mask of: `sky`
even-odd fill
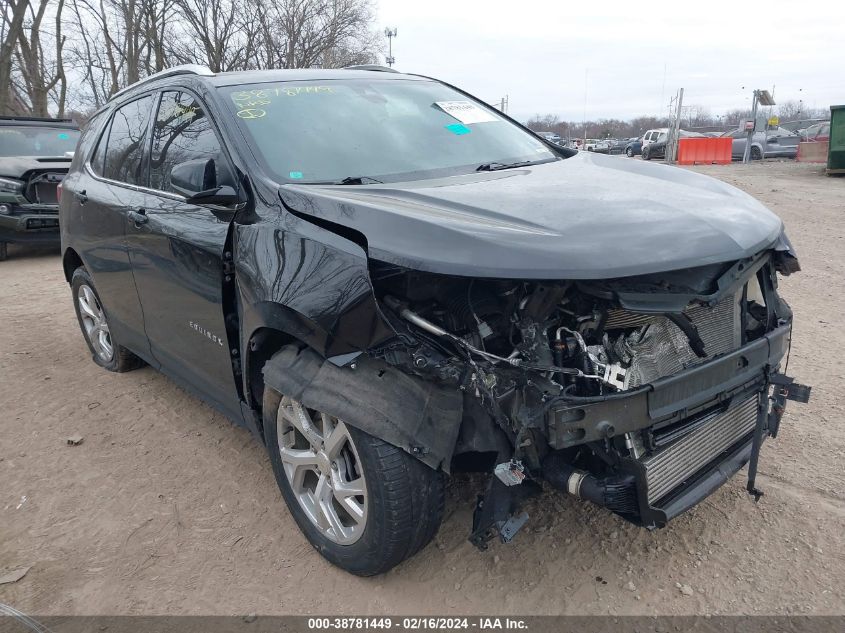
[[[834,0],[810,3],[784,1],[703,0],[697,3],[665,0],[569,2],[565,0],[378,0],[379,27],[395,27],[399,32],[392,45],[397,70],[432,76],[457,86],[492,104],[508,94],[510,115],[523,120],[535,114],[554,113],[567,120],[607,118],[628,119],[638,115],[666,115],[670,98],[683,86],[685,104],[707,107],[713,115],[751,106],[751,92],[756,88],[774,90],[775,101],[801,100],[811,108],[845,103],[845,2]]]

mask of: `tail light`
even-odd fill
[[[62,192],[63,188],[61,183],[60,181],[57,185],[56,189],[57,203],[61,204]]]

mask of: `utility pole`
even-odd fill
[[[751,117],[752,121],[750,127],[746,121],[747,135],[746,144],[743,155],[743,163],[749,163],[754,134],[756,130],[758,104],[765,106],[771,106],[776,105],[774,100],[770,93],[766,90],[753,90],[752,112]],[[766,135],[764,125],[764,136]]]
[[[582,149],[586,149],[587,141],[587,122],[586,118],[587,108],[587,101],[588,79],[588,68],[585,68],[584,108],[583,120],[584,134],[583,138]]]
[[[386,58],[386,62],[390,68],[395,63],[395,59],[392,54],[392,39],[397,36],[397,28],[393,28],[387,27],[385,30],[385,35],[389,41],[389,53]]]
[[[671,109],[671,103],[675,103],[675,110],[669,123],[668,135],[665,158],[665,161],[670,164],[676,162],[681,119],[683,103],[684,88],[680,88],[676,96],[670,101],[670,111]]]

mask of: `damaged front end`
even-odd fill
[[[476,508],[471,541],[482,549],[495,535],[508,542],[528,517],[518,509],[522,500],[539,489],[538,480],[605,507],[635,523],[650,528],[660,527],[707,496],[750,460],[748,490],[753,493],[757,454],[764,437],[776,435],[787,398],[806,401],[810,391],[779,372],[790,345],[792,312],[777,294],[777,273],[788,274],[799,268],[791,250],[776,248],[739,261],[670,272],[599,281],[530,281],[460,277],[420,272],[371,259],[370,274],[377,301],[396,336],[368,351],[369,355],[396,369],[462,395],[462,421],[451,460],[452,466],[491,472],[489,487]]]

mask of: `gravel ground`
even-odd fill
[[[778,439],[763,446],[759,484],[766,494],[757,505],[745,494],[742,474],[666,529],[649,533],[591,505],[551,491],[529,504],[530,524],[513,543],[480,553],[466,542],[476,488],[471,478],[457,478],[450,486],[445,522],[434,542],[419,555],[381,578],[358,579],[333,568],[311,549],[284,508],[265,453],[246,433],[151,369],[121,375],[104,372],[90,361],[76,322],[56,252],[11,249],[11,259],[0,266],[0,573],[31,567],[20,581],[0,585],[0,601],[29,613],[40,614],[450,613],[579,614],[840,614],[844,612],[845,443],[843,382],[845,373],[845,179],[825,178],[819,166],[782,162],[763,163],[695,168],[741,187],[765,202],[785,220],[805,270],[782,281],[782,293],[794,307],[796,325],[789,373],[815,387],[810,405],[790,404]],[[68,446],[65,439],[77,433],[85,438],[79,446]]]

